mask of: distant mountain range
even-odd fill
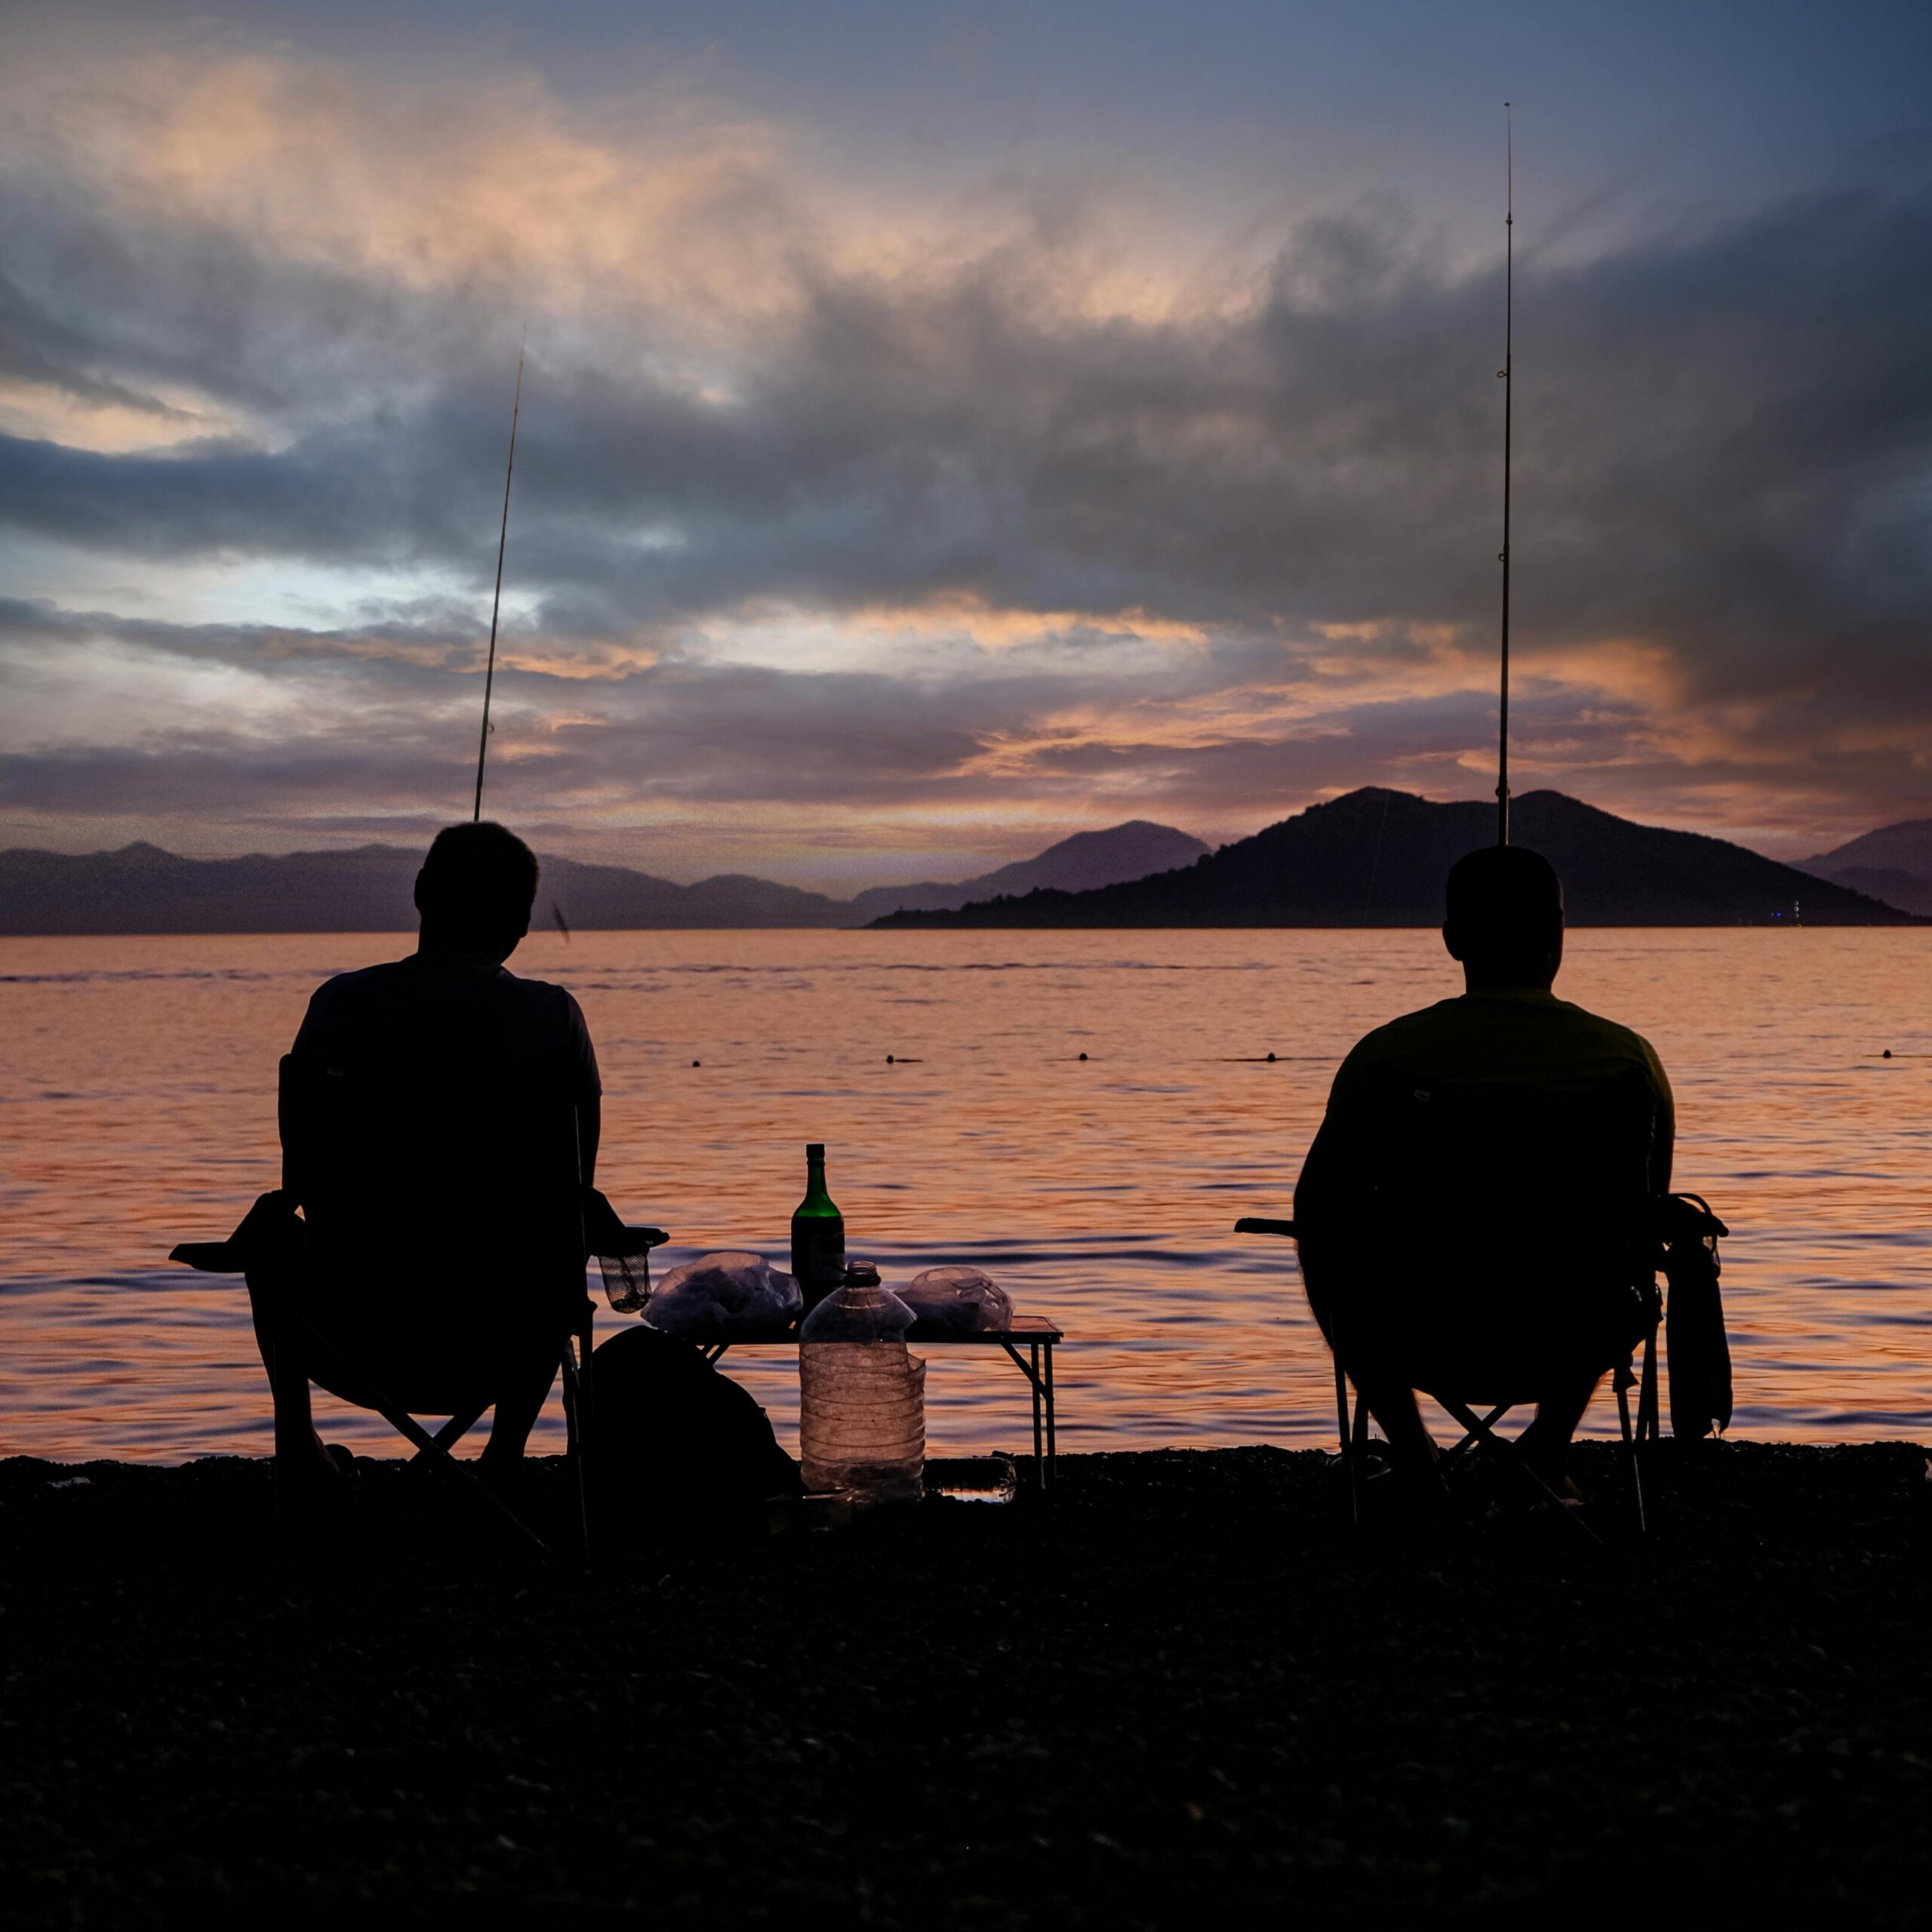
[[[1183,832],[1141,820],[1063,840],[1035,857],[964,881],[869,889],[847,901],[743,875],[720,875],[687,885],[622,867],[546,858],[536,918],[547,925],[555,909],[580,930],[952,926],[1420,925],[1440,919],[1441,879],[1453,859],[1494,838],[1494,807],[1485,802],[1437,804],[1402,792],[1368,788],[1317,807],[1215,852]],[[1518,841],[1546,852],[1564,877],[1572,922],[1577,924],[1898,924],[1932,911],[1932,820],[1884,828],[1792,869],[1719,839],[1640,826],[1550,791],[1515,800],[1512,823]],[[343,851],[195,860],[139,843],[113,851],[78,856],[18,848],[0,852],[0,935],[410,931],[417,924],[411,894],[420,850],[374,844]]]
[[[1831,851],[1801,862],[1799,869],[1921,915],[1932,915],[1932,818],[1904,821],[1863,835]]]
[[[1436,804],[1406,793],[1369,787],[1311,808],[1179,869],[1094,891],[1030,892],[945,912],[898,912],[876,922],[884,927],[998,928],[1429,925],[1441,920],[1443,878],[1455,858],[1495,838],[1494,805],[1486,802]],[[1573,925],[1892,924],[1912,923],[1912,915],[1853,888],[1777,863],[1722,839],[1638,825],[1552,791],[1535,791],[1512,801],[1512,837],[1548,856],[1563,878]]]
[[[978,901],[1049,888],[1075,892],[1101,888],[1190,864],[1212,850],[1206,843],[1183,832],[1145,820],[1133,820],[1106,830],[1076,834],[1053,845],[1032,860],[1014,863],[978,877],[950,884],[930,882],[862,891],[850,903],[852,912],[866,921],[899,909],[944,911]]]
[[[112,851],[76,856],[19,848],[0,852],[0,935],[410,931],[417,923],[411,894],[422,851],[377,844],[339,851],[196,860],[141,842]],[[572,927],[585,930],[856,927],[899,906],[954,906],[1001,892],[1048,886],[1081,891],[1183,863],[1209,848],[1174,828],[1135,820],[1103,832],[1076,834],[1031,859],[951,886],[934,883],[868,890],[849,902],[744,875],[719,875],[687,886],[629,869],[546,857],[536,918],[547,924],[556,908]]]

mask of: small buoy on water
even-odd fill
[[[694,1059],[691,1064],[694,1068],[698,1068],[702,1064],[700,1060]]]
[[[1272,1063],[1276,1062],[1277,1056],[1273,1051],[1269,1051],[1266,1056],[1267,1062]]]
[[[1883,1051],[1882,1057],[1888,1059],[1893,1057],[1892,1051],[1888,1048]]]
[[[885,1057],[886,1063],[889,1065],[894,1063],[894,1057],[889,1053]]]
[[[1078,1059],[1081,1061],[1086,1061],[1088,1058],[1088,1054],[1082,1051],[1078,1055]]]

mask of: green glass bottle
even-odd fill
[[[806,1149],[808,1169],[807,1192],[791,1220],[792,1269],[808,1310],[841,1285],[844,1267],[844,1226],[842,1215],[829,1195],[825,1182],[825,1148],[822,1143],[808,1143]]]

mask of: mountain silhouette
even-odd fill
[[[1800,862],[1798,869],[1921,915],[1932,915],[1932,819],[1918,819],[1878,828],[1829,851]]]
[[[1211,850],[1204,842],[1174,827],[1135,820],[1104,830],[1077,833],[1052,845],[1032,859],[1011,863],[987,874],[952,884],[926,881],[904,886],[870,888],[857,894],[850,903],[855,915],[866,921],[898,909],[934,910],[955,909],[974,902],[1044,889],[1081,891],[1129,881],[1191,863]]]
[[[423,850],[374,844],[345,850],[209,860],[184,858],[143,843],[111,851],[78,856],[17,848],[0,852],[0,934],[109,934],[257,933],[414,932],[417,924],[411,891]],[[545,857],[534,921],[541,928],[558,906],[572,927],[583,930],[728,927],[835,927],[858,923],[844,902],[769,881],[727,874],[686,885],[626,869]]]
[[[78,856],[21,848],[0,851],[0,935],[266,933],[409,932],[417,924],[411,891],[422,850],[375,844],[342,850],[206,860],[183,857],[142,841],[116,850]],[[555,907],[575,930],[852,928],[927,891],[962,904],[976,893],[1048,883],[1088,884],[1111,881],[1182,861],[1208,848],[1185,833],[1139,821],[1104,832],[1076,835],[1030,860],[959,884],[875,889],[851,902],[741,874],[718,875],[688,885],[620,866],[545,857],[534,921],[547,925]]]
[[[1038,891],[971,906],[955,912],[900,912],[875,922],[882,927],[1412,926],[1438,923],[1446,871],[1458,857],[1495,838],[1494,805],[1486,802],[1434,803],[1401,792],[1367,787],[1309,809],[1174,872],[1086,892]],[[1579,925],[1884,924],[1912,923],[1909,913],[1714,837],[1641,826],[1547,789],[1512,801],[1512,839],[1546,854],[1564,879],[1571,924]]]

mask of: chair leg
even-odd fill
[[[1563,1500],[1513,1445],[1497,1436],[1490,1425],[1464,1404],[1432,1390],[1429,1393],[1460,1426],[1498,1451],[1534,1489],[1592,1543],[1601,1543],[1601,1540],[1589,1524],[1564,1505]]]
[[[1355,1389],[1352,1422],[1349,1432],[1349,1459],[1352,1509],[1355,1521],[1359,1527],[1367,1478],[1367,1457],[1371,1414],[1366,1397],[1358,1386]]]
[[[1349,1488],[1352,1522],[1355,1527],[1360,1527],[1360,1503],[1356,1474],[1356,1459],[1352,1443],[1347,1380],[1338,1355],[1334,1358],[1334,1371],[1338,1427],[1339,1451],[1343,1475]]]
[[[1648,1534],[1638,1451],[1639,1444],[1632,1426],[1629,1392],[1637,1379],[1628,1360],[1613,1371],[1613,1383],[1619,1411],[1621,1432],[1635,1503],[1639,1535]]]
[[[1642,1385],[1640,1391],[1637,1436],[1640,1444],[1657,1441],[1660,1435],[1659,1396],[1656,1331],[1654,1325],[1644,1339]]]
[[[543,1539],[505,1502],[476,1479],[475,1474],[451,1456],[448,1447],[431,1436],[414,1418],[390,1400],[379,1386],[348,1352],[331,1345],[306,1319],[297,1316],[294,1321],[319,1348],[334,1353],[352,1371],[372,1399],[369,1405],[418,1451],[481,1497],[546,1558],[553,1555]]]
[[[450,1449],[475,1427],[489,1405],[486,1403],[454,1415],[435,1432],[432,1440],[437,1448]]]
[[[587,1303],[578,1337],[579,1367],[579,1435],[578,1450],[580,1507],[583,1527],[583,1552],[586,1561],[589,1561],[601,1503],[599,1484],[601,1473],[597,1454],[597,1426],[594,1361],[594,1307]]]
[[[1474,1435],[1466,1432],[1457,1444],[1442,1454],[1440,1463],[1445,1467],[1454,1463],[1479,1439]],[[1508,1414],[1511,1405],[1506,1403],[1494,1405],[1484,1420],[1485,1428],[1491,1429]]]
[[[567,1466],[573,1479],[577,1508],[577,1525],[580,1552],[584,1561],[589,1562],[591,1547],[589,1484],[586,1469],[589,1435],[586,1384],[589,1378],[580,1364],[580,1337],[573,1336],[565,1343],[561,1360],[562,1391],[567,1430]],[[587,1367],[589,1353],[584,1350],[580,1360]]]

